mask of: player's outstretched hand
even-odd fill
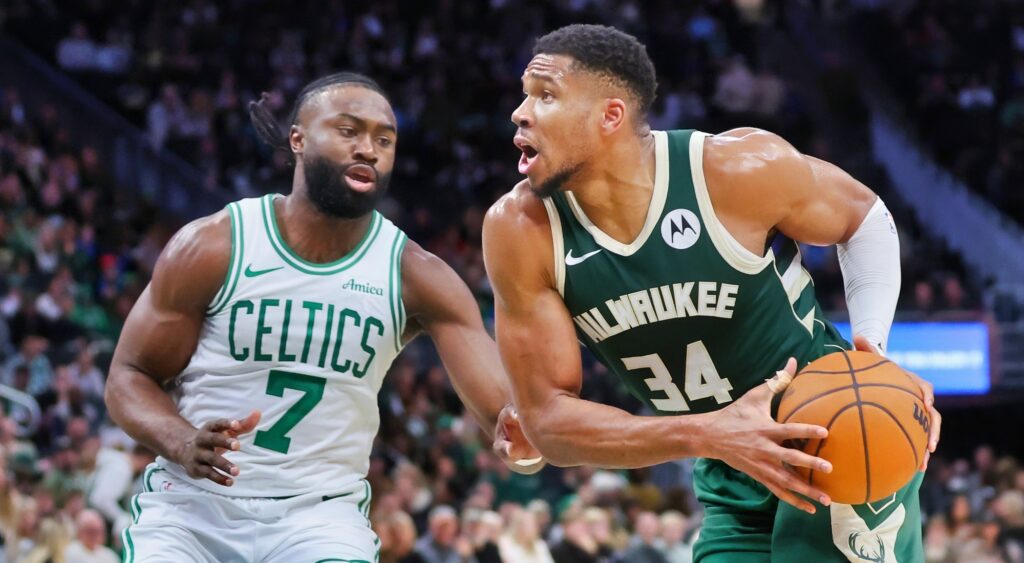
[[[253,431],[261,418],[260,411],[253,411],[244,420],[220,419],[207,422],[183,443],[174,461],[183,466],[191,478],[206,478],[223,486],[232,486],[234,477],[239,474],[238,467],[222,456],[227,451],[238,451],[240,446],[237,436]]]
[[[918,383],[921,389],[923,400],[929,412],[930,418],[930,430],[927,451],[922,462],[921,471],[926,469],[931,455],[936,449],[939,442],[942,418],[934,405],[934,389],[932,384],[909,370],[902,370]],[[862,336],[854,336],[854,346],[856,350],[869,352],[885,356],[880,349],[872,344],[868,339]]]
[[[512,470],[521,474],[531,474],[535,473],[545,466],[541,453],[535,449],[525,436],[514,405],[508,403],[499,414],[494,434],[493,451]]]
[[[790,358],[784,369],[788,377],[777,377],[749,391],[731,405],[715,413],[707,434],[709,442],[710,457],[722,460],[733,468],[745,473],[765,486],[780,499],[811,514],[815,512],[815,506],[799,495],[817,500],[827,506],[831,501],[827,495],[804,481],[792,470],[791,466],[805,467],[826,473],[832,472],[832,465],[825,460],[809,455],[800,450],[782,446],[786,440],[819,439],[827,437],[828,431],[820,426],[796,423],[779,424],[771,417],[771,403],[773,395],[784,390],[796,372],[796,361]]]

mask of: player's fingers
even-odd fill
[[[807,500],[800,497],[789,490],[775,479],[774,475],[758,480],[764,485],[777,497],[782,501],[810,514],[815,514],[816,510],[815,506]]]
[[[196,439],[196,445],[201,448],[210,449],[220,448],[224,450],[238,450],[240,446],[237,439],[222,432],[200,432]]]
[[[770,392],[767,396],[769,401],[773,395],[780,393],[786,389],[792,381],[796,374],[796,359],[791,357],[787,361],[783,369],[776,372],[772,377],[765,380],[765,384]]]
[[[783,467],[777,470],[779,479],[788,491],[797,493],[807,498],[814,499],[827,507],[831,502],[830,496],[806,482],[802,479],[789,468]]]
[[[205,450],[199,452],[196,457],[202,463],[220,470],[224,473],[233,476],[237,476],[239,472],[238,467],[225,458],[210,451]]]
[[[217,419],[215,420],[209,421],[203,425],[203,430],[206,430],[210,432],[222,432],[230,429],[231,427],[232,421],[228,419]]]
[[[940,438],[942,419],[941,415],[933,406],[930,410],[931,419],[931,423],[928,448],[929,453],[933,453],[936,449]]]
[[[826,460],[808,454],[800,450],[787,448],[780,448],[780,452],[779,456],[782,462],[793,467],[802,467],[825,473],[831,473],[832,469],[832,464]]]
[[[822,426],[800,423],[787,423],[783,424],[779,424],[768,434],[777,442],[782,442],[786,440],[801,439],[825,439],[828,435],[828,430]]]
[[[202,476],[214,482],[224,486],[232,486],[233,482],[233,479],[226,475],[209,466],[204,466],[202,470]]]
[[[235,435],[245,434],[255,429],[261,417],[260,411],[254,410],[246,417],[244,419],[232,421],[232,425],[230,431]]]

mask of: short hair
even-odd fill
[[[362,74],[351,72],[339,72],[318,78],[305,86],[299,93],[293,105],[288,118],[288,127],[296,124],[300,112],[310,98],[322,91],[335,86],[358,86],[377,92],[387,100],[387,95],[377,82]],[[264,91],[259,101],[250,101],[249,106],[250,117],[256,132],[261,139],[275,149],[289,149],[289,132],[281,129],[268,106],[269,94]]]
[[[428,522],[433,522],[437,519],[442,518],[449,518],[458,521],[458,515],[453,507],[446,505],[438,505],[431,509],[431,510],[428,514]]]
[[[609,26],[586,24],[574,24],[554,30],[536,40],[532,54],[566,55],[572,57],[581,68],[604,76],[628,89],[635,99],[641,114],[646,114],[655,98],[657,83],[654,66],[646,51],[646,47],[633,36]]]

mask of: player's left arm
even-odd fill
[[[727,185],[728,189],[715,194],[715,208],[731,233],[745,246],[762,245],[751,250],[763,250],[764,234],[778,231],[799,242],[821,246],[836,244],[843,276],[847,302],[856,349],[884,353],[900,290],[901,280],[899,240],[895,224],[881,199],[866,186],[835,165],[801,153],[779,136],[761,130],[747,128],[733,130],[711,138],[705,148],[705,174],[722,176],[714,185]],[[928,451],[933,452],[938,444],[941,418],[935,407],[932,384],[912,373],[920,384],[933,419]]]
[[[402,258],[402,295],[408,317],[403,338],[405,342],[421,332],[428,334],[434,342],[457,394],[492,441],[496,432],[516,433],[518,439],[505,441],[511,445],[519,445],[512,451],[497,452],[512,470],[522,473],[533,473],[544,467],[542,463],[522,465],[515,462],[541,458],[536,449],[518,447],[528,443],[521,431],[514,409],[508,406],[512,402],[509,382],[495,343],[484,327],[478,304],[466,284],[448,264],[410,240],[406,245]]]

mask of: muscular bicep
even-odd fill
[[[874,193],[867,187],[833,164],[802,154],[779,136],[758,129],[744,128],[729,131],[709,138],[705,143],[704,170],[708,188],[716,213],[731,233],[747,248],[761,254],[767,233],[778,230],[797,241],[815,245],[830,245],[847,240],[860,224],[875,199]]]
[[[229,218],[219,214],[189,224],[173,237],[159,258],[151,281],[133,307],[126,320],[112,363],[112,374],[123,368],[144,373],[160,382],[164,382],[176,376],[185,368],[195,349],[205,317],[207,307],[223,283],[230,258]]]
[[[845,242],[855,232],[876,199],[875,195],[869,188],[835,165],[807,155],[799,155],[808,171],[807,185],[798,187],[794,196],[795,202],[777,225],[779,230],[794,240],[821,246]]]

